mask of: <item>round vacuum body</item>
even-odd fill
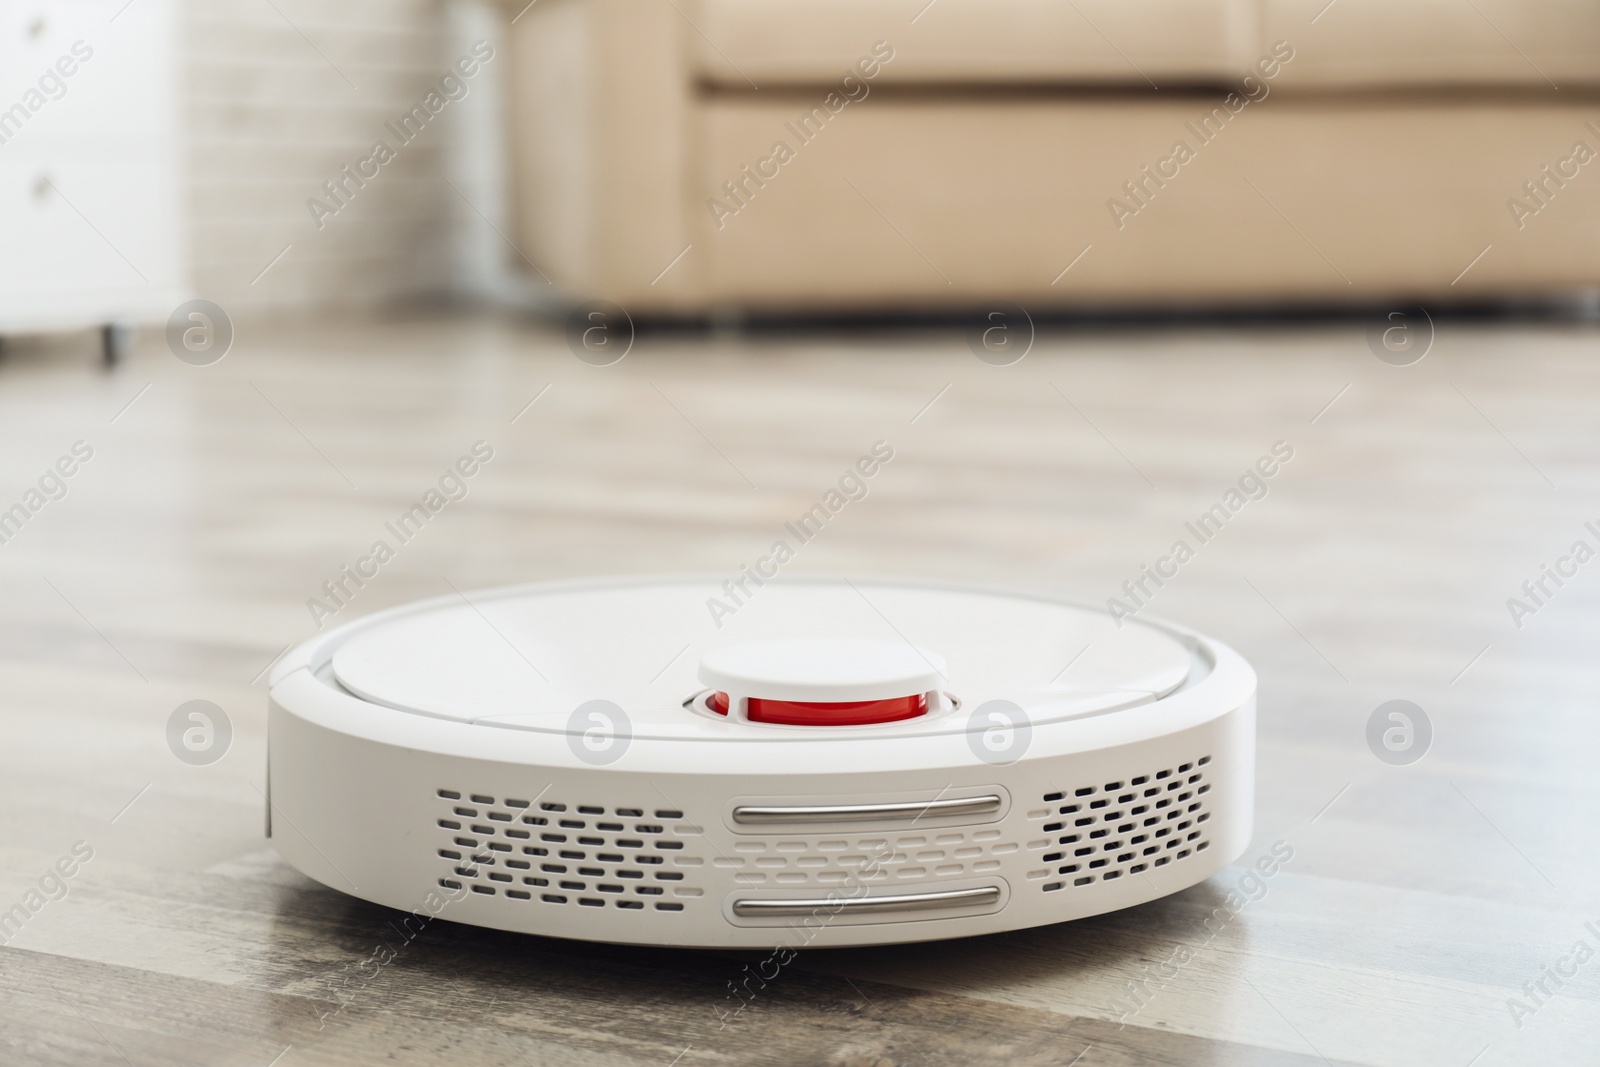
[[[1047,597],[911,580],[784,579],[734,593],[717,579],[694,576],[534,584],[429,600],[351,622],[292,649],[270,675],[268,831],[284,860],[324,885],[391,908],[509,931],[639,945],[766,948],[880,944],[968,936],[1060,922],[1140,904],[1201,882],[1240,856],[1252,835],[1255,673],[1233,649],[1175,626],[1147,620],[1112,620],[1104,611]]]

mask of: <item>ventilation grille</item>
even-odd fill
[[[942,828],[921,833],[883,834],[862,836],[780,837],[768,839],[743,839],[736,842],[729,853],[711,858],[713,866],[735,870],[734,881],[741,886],[769,885],[796,886],[956,878],[999,870],[1003,857],[1019,852],[1018,842],[1003,840],[1002,830],[994,828]]]
[[[441,886],[530,904],[679,912],[705,893],[693,877],[706,861],[682,839],[698,837],[702,829],[686,824],[680,811],[653,808],[575,804],[543,799],[523,800],[437,789],[441,815],[435,820],[440,842],[437,853],[446,871],[438,880]]]
[[[1205,825],[1210,818],[1206,800],[1211,787],[1202,769],[1212,761],[1209,755],[1176,767],[1098,785],[1086,785],[1042,796],[1047,807],[1033,816],[1044,820],[1043,831],[1050,836],[1033,845],[1047,849],[1041,860],[1048,866],[1030,873],[1030,878],[1044,879],[1043,891],[1054,892],[1137,875],[1184,860],[1210,847]]]

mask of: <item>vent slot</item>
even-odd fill
[[[1210,845],[1205,825],[1211,818],[1207,796],[1211,789],[1207,770],[1210,754],[1181,764],[1126,778],[1047,792],[1041,796],[1048,809],[1033,817],[1051,820],[1040,828],[1051,835],[1049,845],[1069,846],[1044,858],[1059,865],[1032,877],[1067,876],[1043,883],[1041,892],[1056,892],[1144,874],[1205,851]]]
[[[536,802],[439,787],[435,850],[443,867],[438,883],[443,887],[534,905],[589,907],[684,912],[686,903],[704,896],[704,890],[684,870],[661,870],[666,850],[674,866],[692,870],[705,864],[694,844],[701,831],[685,822],[683,811],[652,808],[646,824],[644,806],[611,806],[544,799]],[[646,872],[671,885],[649,884]],[[463,836],[463,819],[470,820],[471,837]]]

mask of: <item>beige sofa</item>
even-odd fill
[[[538,0],[509,26],[518,247],[570,299],[610,299],[636,314],[979,306],[1000,299],[1032,307],[1465,299],[1594,289],[1600,277],[1600,3],[1590,0],[644,0]]]

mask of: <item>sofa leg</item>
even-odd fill
[[[707,319],[709,330],[714,336],[723,337],[735,336],[744,332],[748,324],[748,316],[743,309],[732,305],[722,305],[711,309]]]
[[[1582,290],[1573,300],[1573,312],[1576,318],[1581,321],[1591,323],[1600,322],[1600,286]]]

